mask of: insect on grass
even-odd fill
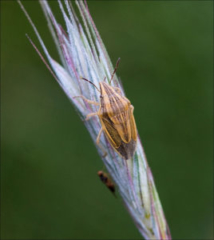
[[[134,108],[128,99],[122,95],[120,88],[114,87],[110,85],[118,66],[120,59],[118,59],[116,66],[113,73],[111,77],[110,84],[106,83],[105,79],[99,83],[99,88],[90,81],[84,78],[81,78],[95,86],[100,93],[100,103],[86,99],[84,96],[76,96],[83,99],[90,104],[93,104],[99,106],[99,111],[91,113],[86,116],[86,120],[87,120],[94,116],[98,116],[100,120],[101,124],[101,128],[97,137],[96,142],[99,147],[100,138],[103,131],[114,150],[126,160],[131,159],[136,149],[137,137],[137,131],[134,116],[133,114]]]
[[[108,145],[105,141],[101,146],[108,146],[104,149],[109,155],[102,159],[109,173],[117,185],[118,190],[128,211],[132,217],[136,225],[142,236],[146,239],[163,239],[170,240],[171,238],[169,230],[157,192],[152,174],[138,136],[133,115],[133,108],[128,100],[123,96],[123,92],[111,85],[110,78],[106,84],[105,80],[101,82],[98,90],[104,92],[100,94],[102,98],[99,102],[99,110],[97,114],[100,120],[102,126],[101,133],[104,132]],[[50,54],[40,34],[21,2],[17,0],[37,36],[46,57],[44,58],[32,41],[29,39],[31,43],[45,64],[73,104],[81,117],[85,114],[87,105],[82,104],[82,99],[77,102],[72,100],[77,96],[81,95],[88,96],[95,90],[92,85],[85,88],[83,81],[79,81],[79,76],[93,76],[93,82],[101,80],[100,75],[105,72],[108,76],[112,72],[111,62],[101,37],[89,10],[86,0],[64,1],[58,0],[59,7],[57,15],[60,11],[65,24],[58,22],[49,4],[50,1],[44,0],[39,1],[44,12],[50,30],[58,49],[61,59],[60,63],[54,60]],[[91,121],[90,124],[86,124],[90,134],[99,144],[99,139],[96,134],[97,130],[97,121]],[[119,157],[114,161],[115,154],[111,154],[113,149],[125,159],[129,159],[134,154],[135,161],[126,161]],[[73,2],[79,11],[81,18],[78,19]],[[126,125],[120,120],[121,116],[125,119]],[[67,26],[64,30],[62,25]],[[118,81],[115,75],[114,80]],[[109,96],[105,96],[106,92]],[[96,97],[98,95],[95,91]],[[109,148],[110,143],[112,147]]]
[[[98,171],[98,173],[97,173],[100,179],[113,194],[115,194],[115,186],[114,184],[109,177],[108,174],[102,171]]]

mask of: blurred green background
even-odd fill
[[[119,56],[122,59],[117,73],[121,78],[128,97],[134,105],[137,125],[157,187],[173,239],[213,239],[213,187],[212,182],[213,113],[212,109],[213,79],[213,2],[189,1],[89,1],[90,10],[114,64]],[[1,239],[138,239],[142,238],[119,199],[115,199],[99,180],[96,174],[103,166],[89,135],[66,96],[55,81],[25,37],[27,32],[40,49],[37,39],[16,1],[1,1],[1,91],[2,95],[1,148]],[[42,12],[37,1],[24,1],[24,4],[38,28],[53,57],[59,59]],[[51,6],[55,9],[57,18],[61,18],[56,2],[51,0]]]

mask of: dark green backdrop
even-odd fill
[[[128,97],[134,105],[137,125],[156,183],[165,213],[174,239],[213,239],[212,143],[212,126],[213,114],[212,110],[213,76],[213,45],[212,2],[198,1],[89,1],[89,6],[95,21],[113,62],[122,57],[118,73],[121,78]],[[96,172],[103,166],[89,135],[69,101],[37,55],[25,36],[27,32],[39,47],[38,41],[24,15],[15,1],[1,1],[1,67],[2,117],[1,126],[2,130],[1,143],[2,150],[1,175],[1,238],[7,239],[140,239],[141,237],[119,199],[115,199],[99,181]],[[57,53],[48,30],[43,14],[37,1],[24,1],[25,6],[36,24],[54,58],[58,59]],[[52,1],[53,8],[57,10],[57,4]],[[56,15],[60,20],[59,9]]]

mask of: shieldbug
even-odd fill
[[[101,133],[104,132],[109,142],[115,151],[120,155],[126,160],[130,159],[133,155],[135,151],[136,147],[137,139],[137,131],[134,116],[133,114],[134,108],[128,99],[122,95],[120,88],[110,86],[111,82],[116,71],[120,60],[119,58],[113,73],[111,77],[110,84],[106,83],[105,79],[99,83],[100,89],[99,89],[90,81],[82,77],[82,79],[94,85],[100,93],[100,103],[86,99],[84,96],[76,96],[82,98],[90,104],[100,106],[98,111],[91,113],[86,116],[86,120],[94,116],[98,116],[100,120],[101,124],[101,128],[97,137],[96,142],[99,145]]]
[[[112,181],[111,181],[109,177],[106,173],[102,171],[98,171],[97,173],[100,179],[113,194],[115,194],[115,186]]]

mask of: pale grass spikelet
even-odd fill
[[[63,16],[66,27],[66,32],[57,21],[47,1],[41,0],[40,3],[46,18],[54,40],[60,55],[62,66],[51,57],[46,47],[35,26],[20,1],[18,1],[34,30],[42,47],[50,66],[42,56],[30,38],[29,39],[31,43],[62,88],[78,112],[82,119],[85,119],[86,115],[97,110],[97,106],[92,106],[80,98],[74,98],[83,94],[85,98],[100,102],[99,101],[100,94],[94,86],[80,79],[82,77],[90,80],[98,87],[100,82],[105,78],[108,84],[114,69],[104,45],[91,16],[86,2],[80,1],[75,2],[79,10],[84,26],[81,25],[73,9],[71,2],[66,0],[63,2],[58,0],[59,8]],[[139,136],[138,137],[136,151],[132,159],[127,161],[120,157],[113,149],[103,134],[101,135],[100,143],[107,153],[105,158],[102,152],[95,142],[101,126],[98,117],[94,117],[84,122],[107,169],[117,187],[118,190],[126,207],[133,219],[139,231],[145,239],[171,239],[170,233],[167,224],[155,186],[152,174],[147,162]],[[112,85],[120,88],[124,95],[124,92],[115,73]]]

